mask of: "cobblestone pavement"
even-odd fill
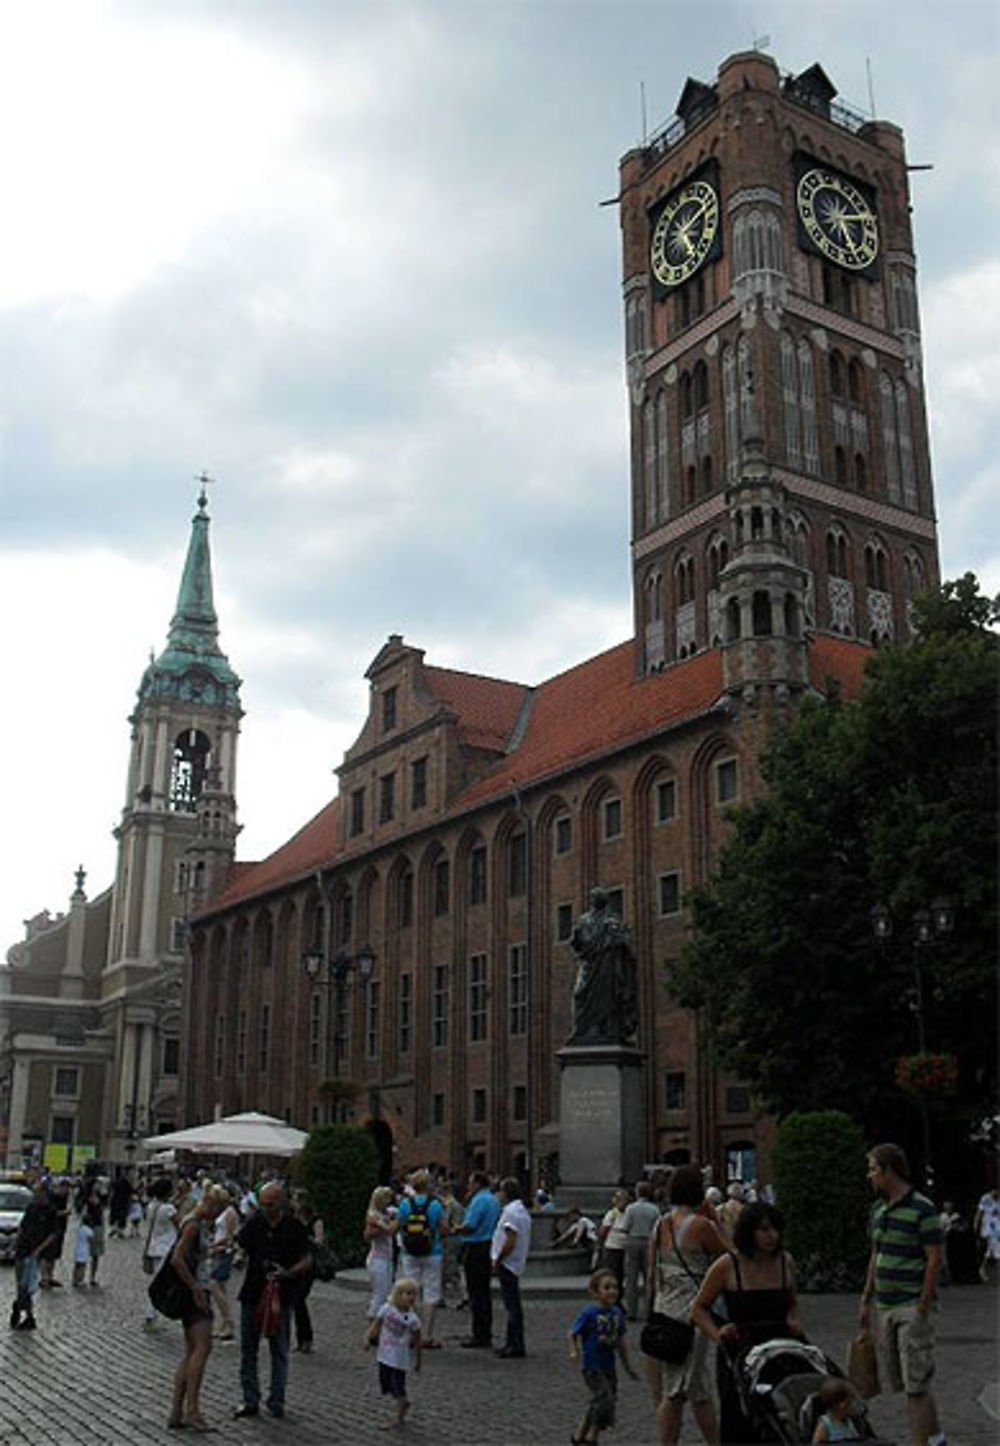
[[[38,1303],[38,1331],[12,1333],[0,1322],[0,1446],[96,1446],[96,1442],[162,1446],[187,1438],[165,1429],[172,1372],[181,1355],[181,1327],[169,1322],[152,1335],[140,1330],[146,1280],[139,1267],[140,1242],[112,1240],[102,1266],[102,1288],[42,1291]],[[413,1413],[402,1435],[413,1446],[567,1442],[575,1430],[584,1400],[584,1389],[568,1361],[565,1331],[576,1309],[574,1299],[529,1299],[526,1307],[528,1358],[510,1361],[457,1347],[467,1332],[467,1315],[450,1309],[439,1316],[445,1348],[428,1356],[412,1387]],[[310,1302],[317,1336],[313,1355],[293,1355],[285,1420],[232,1421],[231,1408],[238,1403],[238,1346],[217,1345],[208,1362],[203,1402],[205,1413],[225,1442],[317,1446],[343,1441],[360,1445],[389,1439],[380,1428],[390,1413],[378,1393],[373,1353],[363,1347],[365,1296],[335,1283],[315,1287]],[[987,1287],[960,1287],[944,1292],[939,1331],[938,1396],[950,1446],[984,1446],[997,1440],[997,1292]],[[806,1297],[801,1312],[811,1338],[841,1361],[853,1326],[853,1297]],[[649,1388],[621,1377],[618,1427],[607,1439],[616,1446],[652,1446],[656,1439]],[[905,1445],[905,1414],[901,1397],[872,1402],[872,1421],[882,1435]],[[13,1269],[0,1266],[5,1311],[13,1292]],[[699,1439],[686,1421],[683,1443]],[[268,1364],[262,1351],[264,1389]],[[504,1316],[498,1301],[496,1325]]]

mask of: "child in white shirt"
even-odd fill
[[[406,1392],[406,1377],[411,1368],[419,1373],[421,1366],[421,1347],[420,1320],[415,1310],[419,1287],[414,1280],[404,1277],[395,1282],[387,1302],[380,1307],[369,1328],[367,1337],[370,1344],[378,1343],[377,1359],[381,1392],[396,1400],[396,1418],[393,1424],[401,1427],[411,1405]]]

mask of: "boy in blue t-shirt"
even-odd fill
[[[634,1379],[639,1379],[629,1360],[625,1343],[626,1319],[624,1312],[617,1303],[619,1291],[616,1277],[610,1270],[599,1270],[590,1278],[589,1291],[595,1302],[580,1312],[570,1328],[571,1359],[582,1366],[582,1373],[591,1398],[577,1434],[570,1439],[575,1443],[595,1443],[599,1441],[600,1431],[614,1425],[617,1388],[615,1357],[620,1354],[625,1371]]]

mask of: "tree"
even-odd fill
[[[872,656],[859,700],[842,704],[833,688],[825,700],[809,697],[760,760],[765,795],[734,812],[732,833],[722,848],[715,877],[691,897],[693,935],[681,958],[668,964],[669,982],[679,1002],[704,1011],[719,1062],[752,1083],[765,1107],[777,1113],[838,1107],[862,1122],[868,1134],[917,1142],[916,1111],[893,1081],[896,1059],[916,1049],[915,1022],[907,1003],[913,984],[913,943],[903,924],[938,895],[948,895],[956,907],[956,930],[949,943],[922,954],[927,1048],[957,1054],[960,1074],[953,1097],[935,1102],[937,1140],[967,1140],[995,1099],[997,776],[998,639],[989,627],[999,613],[969,575],[926,599],[915,612],[919,637],[907,646],[885,646]],[[899,924],[893,949],[880,953],[872,936],[868,912],[876,901],[887,902]]]
[[[339,1265],[360,1263],[365,1252],[362,1236],[367,1205],[378,1178],[378,1153],[369,1132],[362,1127],[330,1123],[312,1130],[296,1165],[295,1183],[307,1191],[314,1209],[323,1219],[325,1240]]]
[[[865,1139],[859,1126],[839,1110],[814,1113],[794,1113],[784,1120],[778,1129],[772,1160],[773,1180],[779,1205],[786,1218],[785,1241],[796,1262],[800,1287],[809,1290],[852,1289],[862,1284],[869,1251],[867,1229],[870,1198],[866,1180]]]

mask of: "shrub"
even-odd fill
[[[371,1193],[378,1181],[379,1158],[369,1131],[353,1125],[328,1124],[311,1131],[295,1168],[295,1184],[307,1192],[315,1210],[322,1217],[326,1242],[340,1268],[362,1263],[367,1249],[362,1238],[366,1209]]]
[[[800,1288],[819,1291],[852,1290],[863,1283],[869,1250],[867,1227],[870,1201],[866,1178],[866,1144],[860,1127],[841,1111],[790,1114],[779,1127],[773,1157],[773,1176],[777,1199],[786,1221],[785,1242],[796,1262]]]

